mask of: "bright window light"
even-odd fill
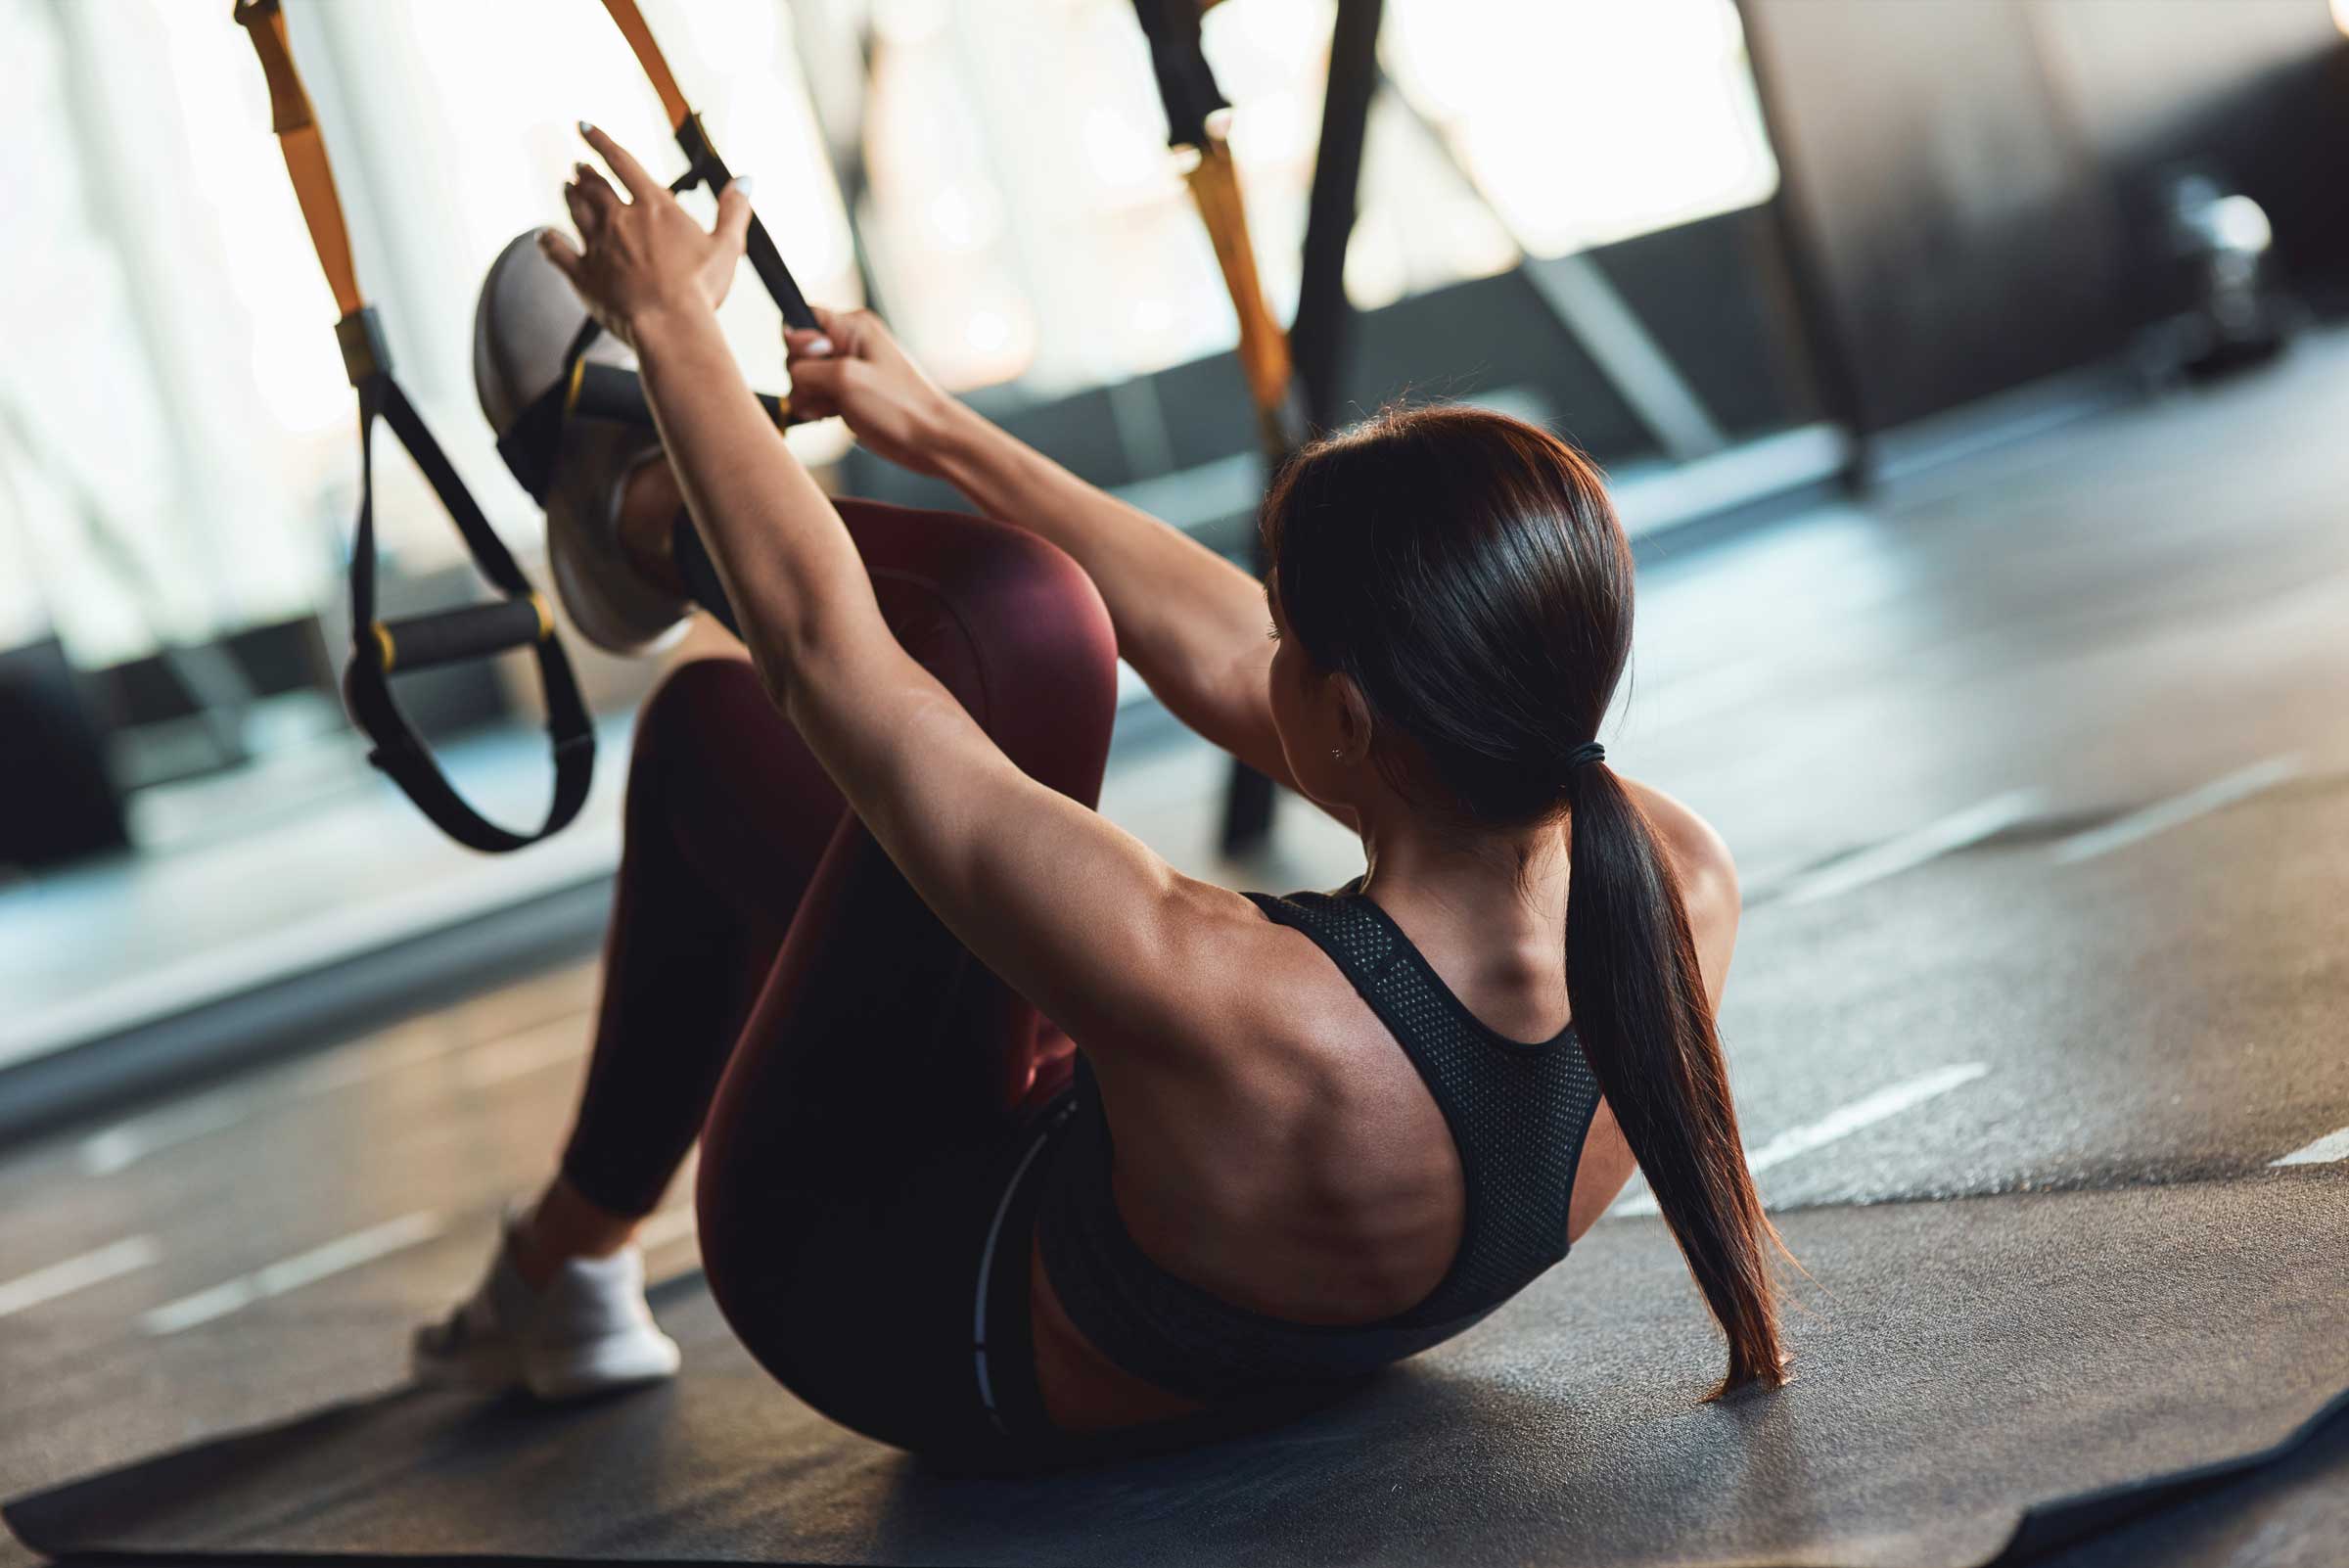
[[[1010,374],[1040,395],[1125,378],[1232,347],[1238,334],[1218,267],[1169,149],[1146,48],[1128,0],[880,0],[874,11],[874,82],[865,134],[872,188],[861,220],[886,308],[915,352],[948,385],[965,389]],[[1765,201],[1777,183],[1732,0],[1388,0],[1383,64],[1404,91],[1382,93],[1372,108],[1347,291],[1363,307],[1515,266],[1523,254],[1555,254]],[[1335,0],[1223,0],[1203,17],[1204,47],[1233,112],[1228,122],[1265,289],[1277,315],[1294,310]],[[974,354],[966,324],[1009,295],[1034,358]],[[953,203],[994,202],[1002,221],[986,235],[939,219],[937,205],[949,192]]]
[[[1554,255],[1761,203],[1776,190],[1777,170],[1764,128],[1737,12],[1727,0],[1390,0],[1386,59],[1416,109],[1442,131],[1452,152],[1520,244],[1534,254]]]

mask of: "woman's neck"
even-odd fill
[[[1359,891],[1375,900],[1438,968],[1474,987],[1482,978],[1504,990],[1512,980],[1556,971],[1563,949],[1570,841],[1563,821],[1467,844],[1375,819],[1362,833],[1367,869]]]

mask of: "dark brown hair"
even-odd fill
[[[1592,466],[1565,440],[1516,419],[1463,406],[1392,409],[1342,435],[1314,442],[1281,468],[1263,505],[1261,530],[1284,625],[1319,673],[1351,675],[1370,710],[1381,776],[1439,826],[1467,834],[1527,825],[1568,811],[1573,846],[1565,960],[1571,1010],[1589,1064],[1728,1345],[1727,1371],[1715,1397],[1752,1383],[1780,1384],[1785,1366],[1764,1244],[1778,1242],[1751,1182],[1679,879],[1646,815],[1603,761],[1569,769],[1566,759],[1594,738],[1630,657],[1635,571],[1629,542]]]

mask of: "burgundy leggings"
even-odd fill
[[[587,1199],[622,1216],[651,1213],[697,1136],[704,1141],[696,1200],[706,1273],[728,1323],[769,1371],[825,1413],[885,1442],[940,1452],[980,1448],[1039,1417],[1026,1335],[1026,1226],[1005,1223],[1000,1200],[1047,1107],[1065,1103],[1070,1041],[955,940],[877,844],[743,660],[715,658],[680,666],[648,701],[637,728],[596,1042],[562,1171]],[[839,505],[892,631],[1028,774],[1087,806],[1096,806],[1116,708],[1115,636],[1097,587],[1060,548],[1012,527],[977,517],[850,501]],[[973,1364],[974,1290],[992,1235],[1002,1335],[992,1360],[997,1389],[986,1398]],[[686,562],[688,578],[714,582],[698,554]]]

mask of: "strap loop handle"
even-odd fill
[[[237,0],[233,15],[252,40],[269,87],[273,124],[314,249],[342,314],[335,331],[359,406],[361,486],[350,567],[351,649],[343,679],[346,708],[373,747],[369,757],[440,830],[459,843],[485,853],[513,851],[545,838],[570,823],[584,803],[592,777],[594,728],[565,651],[545,616],[544,606],[392,376],[388,341],[358,287],[346,226],[310,100],[295,67],[280,0]],[[544,693],[555,781],[547,817],[535,831],[520,834],[484,819],[454,789],[392,697],[392,669],[484,657],[514,646],[521,618],[511,607],[521,604],[543,634],[530,638]],[[411,455],[465,542],[474,564],[507,601],[507,606],[477,607],[412,622],[429,656],[402,662],[375,610],[376,546],[373,502],[373,431],[380,417]]]

